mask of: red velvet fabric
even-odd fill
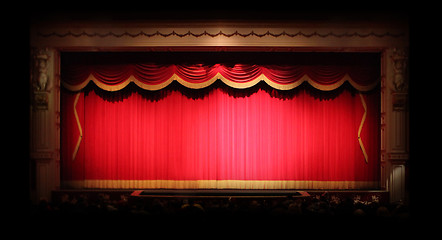
[[[79,133],[73,112],[73,100],[77,94],[62,90],[62,181],[105,180],[288,180],[311,181],[379,181],[379,90],[362,94],[367,105],[367,117],[361,135],[370,160],[366,164],[356,136],[364,111],[360,97],[350,88],[345,88],[333,93],[323,94],[311,88],[302,87],[281,97],[273,94],[271,90],[257,87],[244,94],[242,90],[213,87],[203,94],[192,97],[180,90],[169,90],[156,99],[147,92],[127,91],[108,93],[101,90],[81,92],[76,107],[83,133],[83,137],[76,158],[71,158]]]
[[[133,76],[141,83],[154,86],[166,82],[175,74],[186,82],[193,83],[203,83],[211,79],[218,73],[233,83],[244,83],[256,79],[263,73],[273,83],[284,85],[294,83],[300,80],[306,74],[313,82],[325,86],[334,84],[341,80],[347,73],[354,83],[363,87],[371,86],[379,80],[380,72],[378,61],[379,56],[375,54],[331,54],[319,53],[307,55],[303,54],[294,54],[278,58],[268,54],[254,55],[250,53],[239,53],[222,62],[204,61],[196,61],[189,57],[190,60],[186,60],[185,55],[179,58],[172,54],[163,54],[156,57],[145,57],[128,53],[115,55],[97,54],[89,53],[85,56],[72,54],[62,59],[62,82],[72,86],[82,85],[85,81],[89,81],[88,76],[92,75],[100,82],[110,86],[121,84]],[[208,57],[213,55],[213,59],[217,59],[217,53],[207,53]],[[283,62],[283,64],[275,64],[274,62]],[[249,59],[254,57],[260,59]]]
[[[62,55],[61,70],[62,83],[72,86],[83,86],[74,92],[62,87],[61,94],[61,174],[62,183],[108,180],[122,181],[165,180],[230,180],[263,181],[380,182],[379,146],[380,92],[376,85],[380,75],[379,54],[321,53],[155,53],[70,53]],[[125,82],[132,77],[143,84],[154,86],[169,81],[174,74],[184,81],[202,85],[219,74],[234,84],[248,83],[263,74],[273,83],[281,85],[293,84],[307,76],[312,80],[291,90],[278,90],[262,82],[244,89],[235,89],[217,81],[200,89],[190,89],[173,82],[157,91],[146,91],[132,83]],[[334,91],[320,91],[316,85],[330,86],[341,81],[347,75],[354,81],[336,87]],[[367,104],[366,119],[362,127],[361,138],[368,157],[367,163],[358,140],[358,132],[365,110],[362,100]],[[113,86],[125,83],[129,84],[121,90],[109,92],[102,86]],[[97,80],[96,84],[85,84],[90,74]],[[355,89],[355,84],[370,89]]]

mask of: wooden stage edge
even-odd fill
[[[70,198],[86,197],[91,200],[96,199],[104,194],[108,196],[110,200],[120,200],[122,196],[134,199],[161,198],[197,198],[201,199],[206,198],[240,198],[244,199],[267,198],[294,198],[299,197],[310,198],[322,196],[326,192],[329,198],[336,197],[343,199],[348,198],[357,199],[370,202],[376,199],[380,202],[385,203],[389,203],[389,192],[384,190],[311,190],[307,189],[273,190],[260,190],[222,189],[61,189],[52,192],[52,201],[57,202],[61,201],[62,197],[67,194]]]

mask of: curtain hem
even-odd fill
[[[155,188],[178,189],[375,189],[379,187],[379,181],[325,181],[303,180],[83,180],[74,180],[72,181],[63,181],[62,186],[69,188],[82,189],[95,188],[126,189]]]

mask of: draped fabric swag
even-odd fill
[[[215,62],[184,60],[174,61],[175,55],[163,61],[163,55],[156,58],[140,59],[138,55],[134,56],[102,55],[79,59],[78,56],[67,58],[62,70],[63,79],[62,83],[64,87],[72,91],[82,90],[91,80],[102,89],[109,91],[117,91],[122,89],[131,82],[146,90],[160,90],[168,85],[174,80],[189,88],[198,89],[209,86],[218,79],[222,81],[227,85],[236,88],[247,88],[255,85],[260,81],[264,81],[273,88],[281,90],[291,90],[306,81],[315,88],[326,91],[333,90],[337,88],[347,81],[356,89],[360,91],[367,91],[373,89],[379,81],[379,66],[375,64],[378,56],[373,54],[363,57],[352,54],[343,55],[339,54],[313,54],[297,56],[289,56],[284,58],[282,64],[275,64],[274,57],[268,57],[264,54],[255,56],[249,53],[248,55],[244,53],[248,58],[240,62],[244,57],[240,55],[234,55],[234,59],[225,60],[221,63]],[[254,57],[263,59],[249,59]],[[213,58],[217,60],[216,53]]]
[[[161,58],[156,62],[147,62],[124,55],[118,59],[99,56],[85,57],[80,54],[69,55],[62,59],[62,92],[61,97],[62,119],[61,137],[62,173],[62,183],[65,187],[84,188],[229,188],[252,189],[358,189],[377,188],[379,184],[379,117],[380,95],[378,87],[379,75],[378,63],[372,55],[323,55],[304,61],[298,59],[272,65],[265,62],[247,61],[211,63],[182,62],[176,59],[165,62]]]

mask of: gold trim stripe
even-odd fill
[[[373,189],[379,186],[379,181],[316,181],[280,180],[282,181],[276,180],[83,180],[76,180],[74,181],[65,181],[62,183],[64,187],[75,188],[97,188],[120,189],[131,189],[156,188],[179,189]]]
[[[362,104],[364,108],[364,113],[359,127],[358,134],[358,140],[362,151],[365,159],[365,161],[368,165],[368,156],[365,149],[360,135],[361,135],[362,128],[366,119],[367,111],[367,107],[363,96],[360,92],[359,95],[361,99]]]
[[[341,86],[346,80],[356,89],[360,91],[368,91],[374,88],[379,83],[376,81],[371,84],[366,86],[357,84],[347,73],[340,80],[333,84],[329,85],[323,85],[316,82],[306,74],[298,81],[288,84],[281,84],[270,80],[266,75],[262,74],[248,82],[235,82],[228,79],[219,72],[209,80],[199,83],[192,83],[185,80],[174,74],[165,82],[158,84],[147,84],[139,80],[132,75],[122,83],[114,85],[107,85],[100,81],[91,73],[86,80],[79,84],[75,85],[71,85],[63,81],[62,85],[70,91],[79,91],[85,87],[91,80],[100,88],[107,91],[117,91],[122,89],[127,86],[131,82],[133,82],[141,88],[147,90],[151,90],[153,91],[162,89],[169,85],[172,81],[176,81],[186,87],[194,89],[201,89],[209,86],[219,79],[227,85],[234,88],[243,89],[251,87],[262,81],[266,82],[270,86],[279,90],[290,90],[300,85],[304,82],[308,82],[312,86],[317,89],[324,91],[331,91]]]
[[[76,110],[76,106],[81,93],[80,92],[76,94],[74,102],[73,107],[74,114],[79,131],[79,135],[76,146],[75,145],[74,151],[72,156],[72,160],[75,160],[77,153],[79,149],[80,145],[83,135],[83,133],[80,121]]]

